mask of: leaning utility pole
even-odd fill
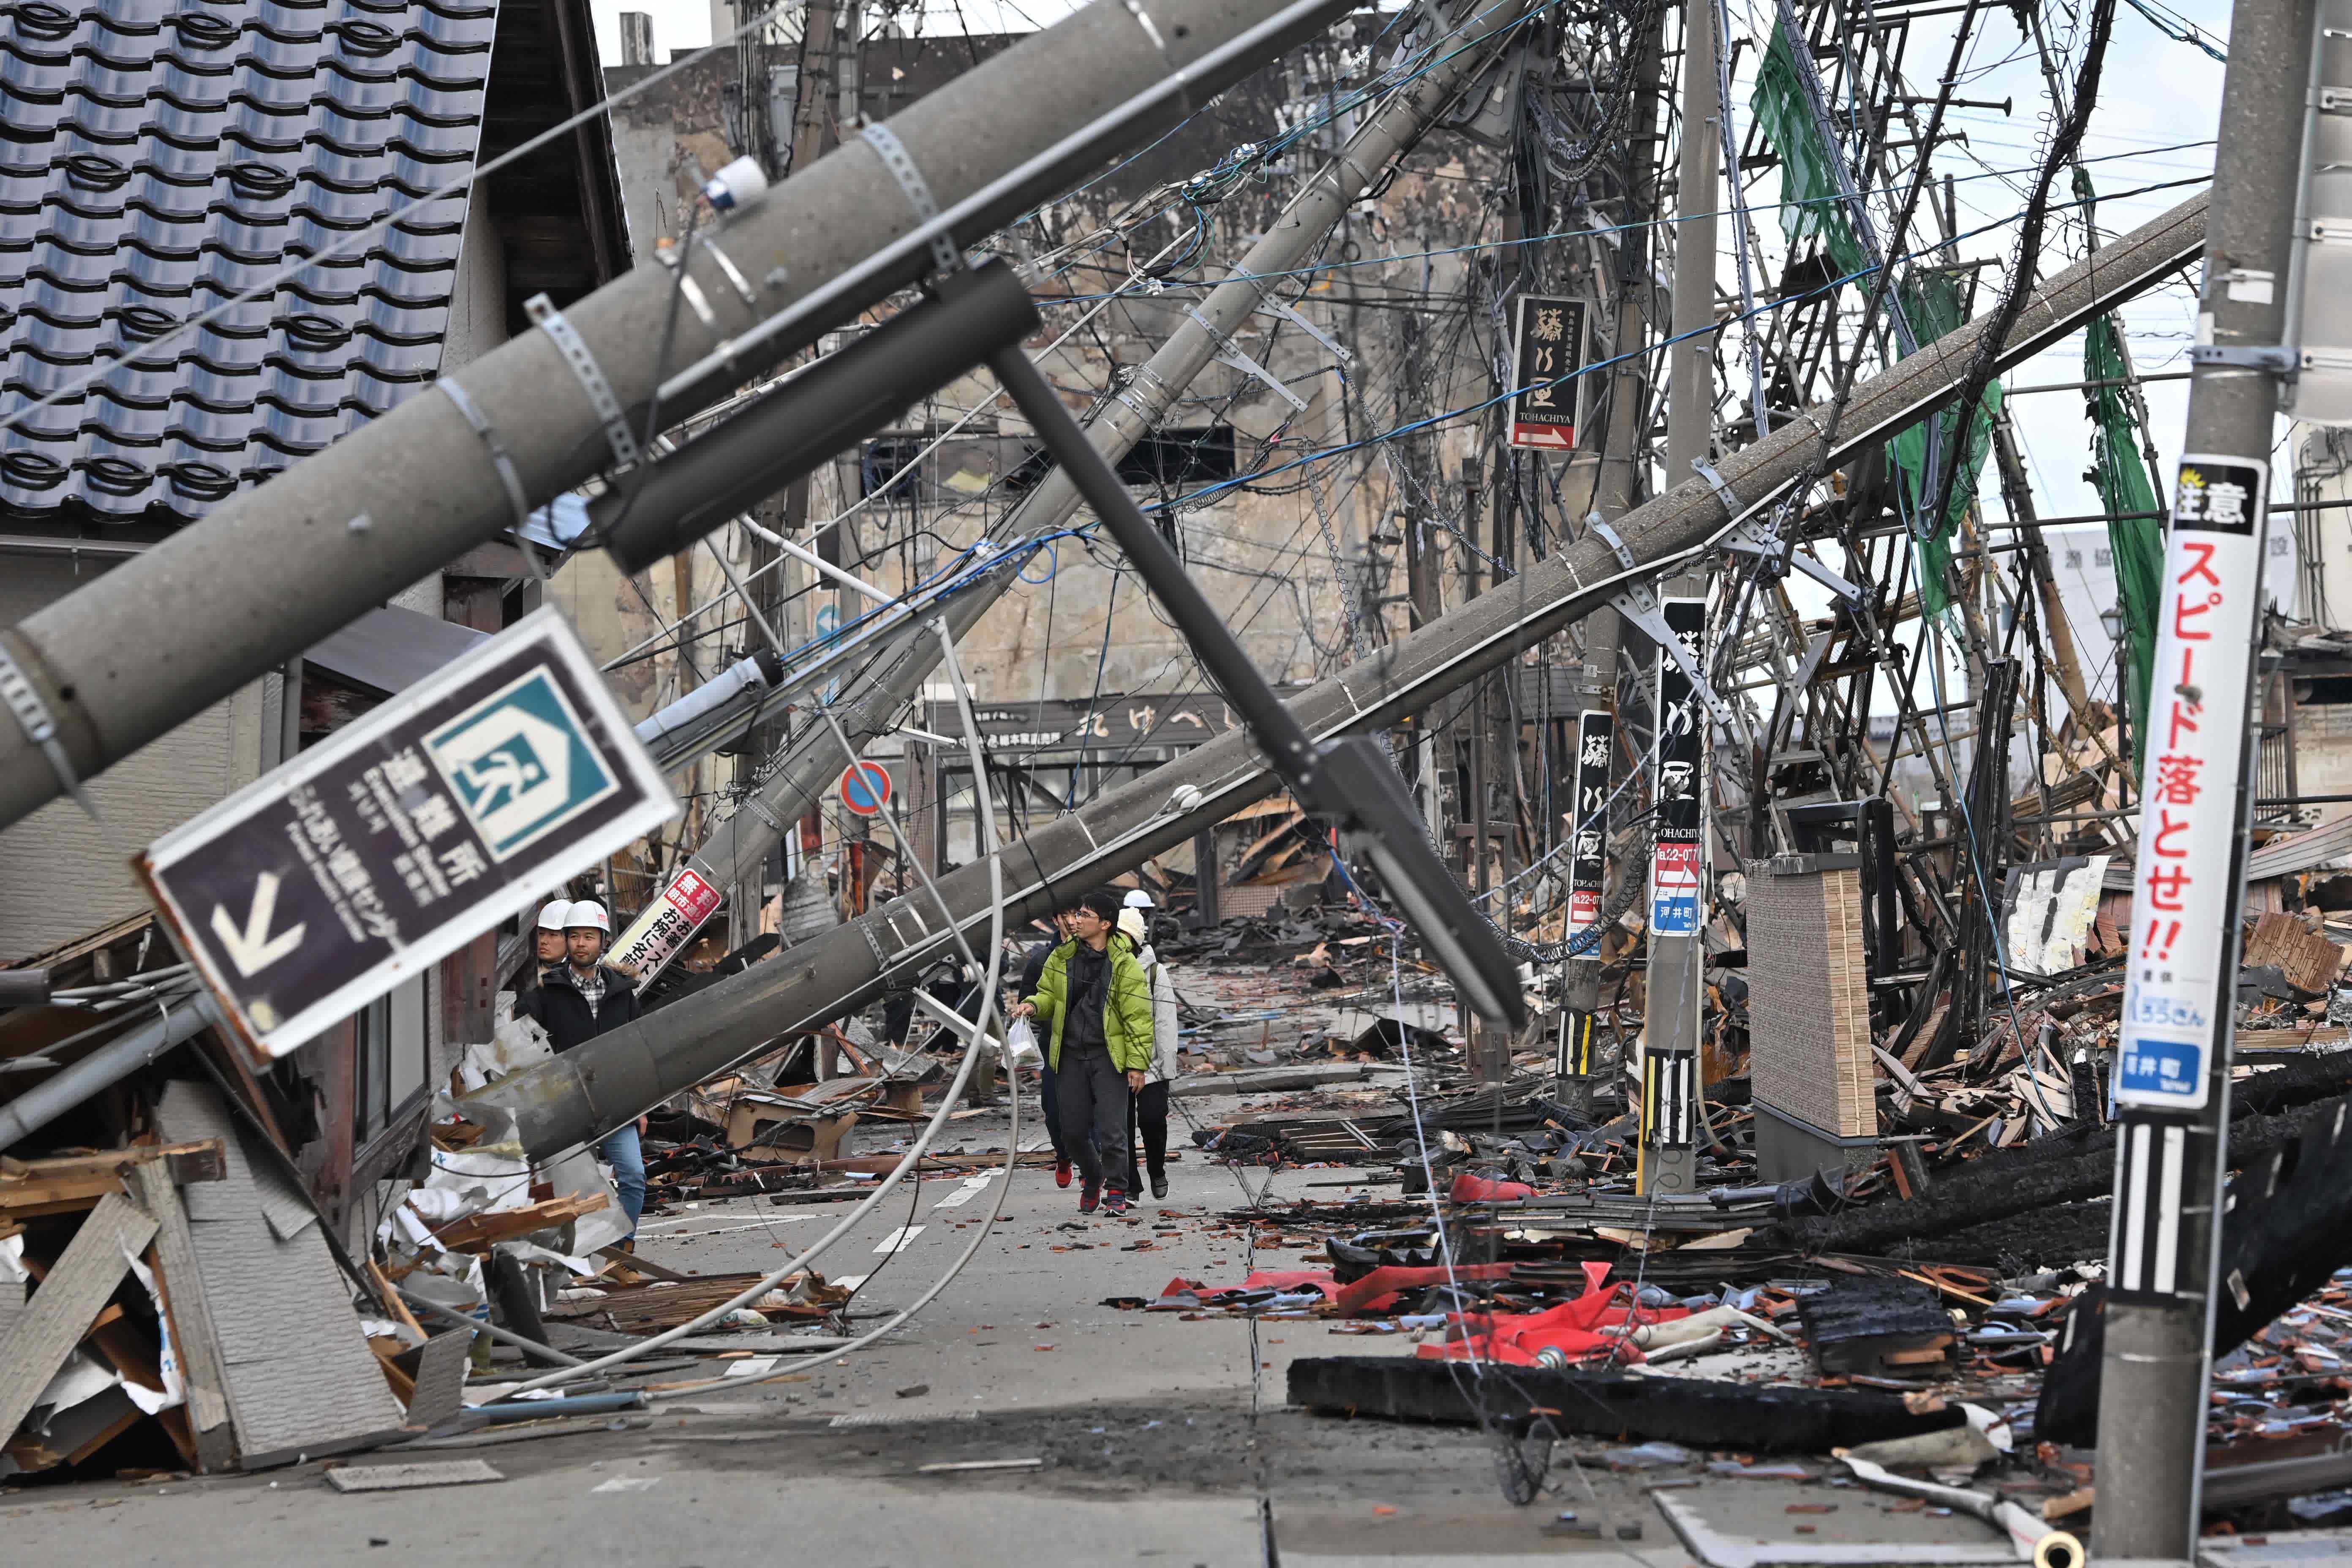
[[[1599,536],[1582,539],[1526,569],[1514,594],[1482,595],[1294,699],[1288,706],[1316,740],[1381,728],[1457,690],[1533,641],[1559,634],[1624,589],[1729,536],[1738,520],[1769,513],[1792,483],[1884,442],[1951,403],[1983,321],[1949,334],[1947,352],[1912,356],[1853,388],[1835,438],[1824,443],[1825,411],[1797,416],[1717,464],[1723,490],[1696,477],[1624,515],[1617,531],[1626,555]],[[483,1102],[514,1110],[525,1151],[540,1156],[590,1140],[791,1033],[840,1016],[950,948],[951,930],[983,931],[999,903],[989,864],[974,863],[937,879],[936,889],[908,896],[482,1092]],[[1247,734],[1234,731],[1045,825],[1000,853],[1003,917],[1017,921],[1183,842],[1275,788],[1276,779]],[[2177,270],[2203,247],[2202,196],[2110,243],[2094,264],[2078,263],[2051,279],[2026,301],[1996,359],[1996,370],[2013,365]]]
[[[1502,47],[1510,26],[1533,7],[1534,0],[1491,0],[1428,47],[1434,62],[1371,113],[1334,158],[1300,190],[1234,270],[1086,424],[1091,443],[1115,464],[1156,426],[1193,380],[1230,348],[1233,336],[1306,259],[1394,160],[1416,143],[1442,111]],[[677,872],[724,889],[757,868],[790,825],[812,810],[848,762],[828,726],[809,724],[739,810],[715,826]],[[858,750],[896,729],[900,710],[914,699],[940,665],[940,644],[929,627],[912,627],[843,683],[834,714]],[[951,637],[963,637],[1011,586],[1034,540],[1060,529],[1082,504],[1076,484],[1056,466],[1009,514],[998,533],[1007,542],[989,575],[950,599],[943,616]],[[666,901],[657,899],[614,945],[616,954],[635,947],[662,915]],[[642,987],[686,944],[680,940],[635,974]]]
[[[1656,728],[1653,784],[1655,805],[1641,1086],[1643,1099],[1637,1188],[1642,1192],[1695,1192],[1702,1099],[1700,1056],[1703,943],[1700,935],[1708,902],[1705,865],[1711,751],[1707,705],[1662,646],[1654,658],[1653,716]],[[1705,0],[1689,0],[1683,16],[1683,98],[1673,288],[1666,473],[1677,484],[1706,465],[1710,455],[1715,397],[1715,300],[1720,101],[1715,27]],[[1663,585],[1661,608],[1667,623],[1704,670],[1708,574],[1703,558]]]
[[[2281,374],[2295,363],[2282,341],[2308,72],[2325,51],[2314,38],[2312,0],[2235,0],[2232,17],[2187,425],[2159,595],[2155,690],[2143,744],[2142,799],[2132,939],[2115,1089],[2120,1118],[2100,1401],[2095,1559],[2189,1560],[2199,1537],[2208,1382],[2246,851],[2256,749],[2247,743],[2258,670],[2268,470]]]
[[[0,635],[0,681],[11,713],[0,721],[0,827],[97,774],[500,531],[520,526],[529,508],[635,458],[647,429],[677,424],[1101,166],[1108,155],[1145,142],[1348,10],[1349,0],[1099,0],[985,62],[697,233],[677,262],[654,258],[340,440]]]
[[[1615,328],[1611,343],[1606,416],[1589,458],[1594,476],[1585,521],[1610,527],[1634,507],[1644,462],[1643,405],[1648,360],[1643,353],[1652,313],[1654,226],[1633,222],[1615,248]],[[1609,830],[1607,782],[1613,766],[1621,619],[1613,606],[1604,605],[1591,611],[1581,625],[1582,667],[1577,692],[1580,760],[1589,742],[1605,753],[1594,769],[1602,795],[1588,815],[1584,789],[1580,785],[1574,830],[1581,834],[1598,830],[1604,875]],[[1595,1098],[1601,956],[1600,930],[1592,930],[1586,952],[1568,961],[1563,993],[1562,1037],[1556,1068],[1562,1102],[1583,1115],[1591,1113]],[[1638,43],[1632,80],[1643,97],[1628,115],[1631,133],[1626,180],[1629,218],[1639,216],[1641,197],[1651,188],[1656,156],[1665,7],[1655,6],[1648,32]],[[1595,912],[1601,907],[1601,887],[1584,889]],[[1583,934],[1572,918],[1578,907],[1572,896],[1569,937]]]

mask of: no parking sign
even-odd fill
[[[886,768],[878,763],[865,760],[845,769],[839,782],[838,792],[844,806],[854,815],[867,818],[877,815],[891,797],[892,786],[890,775]]]

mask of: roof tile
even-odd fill
[[[467,205],[462,195],[416,203],[469,172],[478,151],[497,7],[478,0],[235,0],[194,5],[188,0],[23,0],[0,11],[0,407],[20,416],[0,437],[0,507],[41,513],[75,502],[127,521],[153,508],[188,521],[412,396],[436,374]],[[269,281],[290,259],[340,244],[397,212],[403,215],[344,255],[306,269],[154,355],[145,348],[184,319]],[[107,362],[146,352],[79,395],[29,416],[24,406]]]

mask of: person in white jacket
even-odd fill
[[[1148,940],[1147,907],[1131,902],[1119,912],[1118,929],[1136,946],[1138,961],[1150,979],[1153,1026],[1153,1049],[1143,1089],[1130,1100],[1129,1192],[1141,1192],[1141,1174],[1135,1167],[1133,1127],[1139,1127],[1152,1197],[1164,1200],[1169,1191],[1165,1172],[1171,1081],[1180,1075],[1178,1011],[1172,983]]]

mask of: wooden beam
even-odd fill
[[[158,1228],[154,1218],[127,1197],[114,1192],[100,1201],[0,1344],[0,1434],[15,1433],[66,1357],[77,1346],[128,1270],[130,1258],[144,1248]]]
[[[173,1184],[225,1179],[225,1152],[219,1139],[170,1145],[139,1145],[91,1153],[25,1161],[0,1156],[0,1218],[19,1219],[90,1207],[107,1194],[120,1189],[125,1173],[151,1162],[164,1167]]]
[[[158,1226],[154,1238],[155,1276],[187,1390],[188,1411],[198,1460],[206,1473],[232,1468],[236,1459],[226,1394],[226,1378],[200,1272],[195,1258],[190,1225],[174,1186],[163,1165],[149,1163],[134,1168],[131,1179]]]

